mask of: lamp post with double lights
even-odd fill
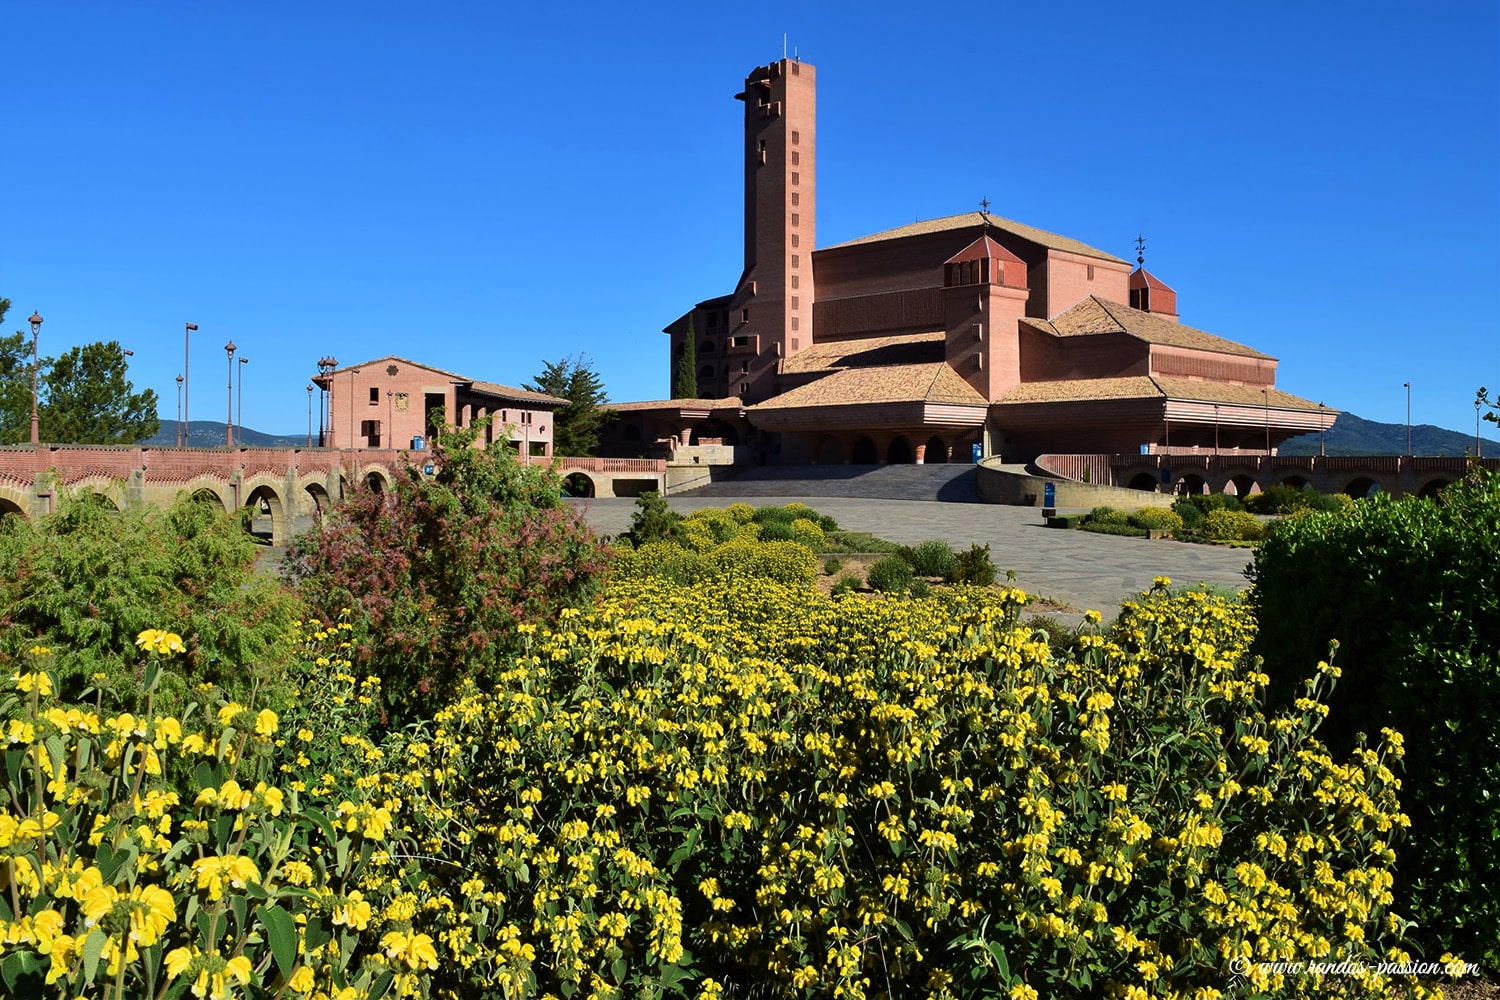
[[[307,387],[308,413],[307,447],[312,448],[312,409],[314,386],[310,383]]]
[[[243,448],[243,384],[245,372],[244,366],[249,362],[248,358],[242,355],[239,359],[239,380],[236,424],[237,428],[237,442]]]
[[[182,437],[182,445],[190,444],[190,433],[189,426],[190,422],[189,409],[190,390],[189,371],[189,339],[190,333],[198,330],[198,325],[189,321],[185,324],[184,343],[184,369],[182,377],[183,382]]]
[[[33,334],[33,371],[32,404],[30,435],[31,444],[39,446],[38,382],[39,365],[38,344],[40,327],[44,321],[38,311],[34,311],[29,320]]]
[[[328,438],[332,435],[331,386],[329,379],[330,373],[336,369],[338,364],[336,358],[326,355],[317,362],[319,373],[318,384],[321,390],[319,416],[319,447],[328,447]]]
[[[231,339],[225,346],[228,366],[228,385],[226,411],[226,445],[230,447],[234,446],[233,428],[234,355],[236,346]]]
[[[183,389],[185,380],[183,374],[178,374],[175,379],[177,387],[177,447],[181,447],[183,443]]]

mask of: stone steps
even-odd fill
[[[969,465],[826,465],[749,467],[729,478],[691,489],[673,492],[673,496],[729,498],[796,497],[837,497],[978,503],[975,466]]]

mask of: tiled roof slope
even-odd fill
[[[690,397],[606,404],[608,409],[624,412],[664,409],[717,410],[741,407],[741,399],[737,396],[724,398],[694,398]]]
[[[1027,317],[1022,317],[1021,322],[1037,330],[1060,337],[1123,333],[1151,343],[1268,360],[1276,359],[1251,348],[1157,315],[1090,295],[1050,321]]]
[[[568,399],[551,395],[489,382],[477,381],[470,381],[469,386],[472,391],[479,393],[516,401],[549,405],[564,406],[570,403]]]
[[[897,335],[815,344],[784,361],[782,372],[788,374],[800,374],[854,367],[867,367],[879,365],[922,363],[943,360],[945,334],[941,331],[932,333]]]
[[[1048,248],[1120,263],[1126,262],[1105,252],[1076,240],[987,213],[969,212],[953,216],[921,221],[840,243],[825,249],[834,249],[928,234],[981,226],[987,223],[991,227]]]
[[[983,397],[945,362],[928,363],[839,370],[806,385],[794,388],[755,406],[746,408],[748,412],[807,407],[908,402],[930,402],[982,406],[987,405]]]
[[[1274,388],[1266,395],[1261,387],[1185,379],[1144,376],[1023,383],[1010,390],[997,403],[1009,404],[1164,398],[1252,406],[1269,405],[1280,409],[1319,410],[1318,404]]]

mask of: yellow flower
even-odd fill
[[[269,709],[264,709],[256,716],[255,729],[256,733],[261,736],[271,736],[276,732],[278,721],[276,713]]]
[[[34,690],[42,696],[47,697],[53,695],[53,687],[50,675],[45,672],[30,672],[13,677],[18,691],[28,693]]]
[[[154,652],[160,655],[171,655],[175,653],[185,652],[185,647],[180,636],[174,633],[156,629],[146,629],[138,634],[135,644],[145,652]]]
[[[437,955],[431,938],[426,934],[407,935],[398,931],[392,931],[383,936],[382,945],[388,957],[404,961],[409,968],[416,969],[423,968],[436,969],[438,964]]]
[[[197,888],[202,889],[207,888],[210,901],[222,899],[225,883],[236,889],[243,889],[251,882],[259,883],[260,875],[257,867],[252,859],[242,856],[230,856],[201,858],[193,862],[192,867],[197,876]]]
[[[1037,990],[1024,983],[1019,983],[1011,987],[1008,995],[1011,1000],[1038,1000],[1039,996]]]
[[[287,982],[287,986],[295,993],[306,994],[312,991],[315,985],[315,977],[313,971],[309,966],[303,965],[295,971]]]

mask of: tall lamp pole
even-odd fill
[[[190,333],[198,330],[198,325],[188,321],[185,325],[184,344],[183,399],[183,417],[182,444],[187,446],[190,442],[190,424],[189,407],[190,391],[189,368],[189,337]]]
[[[1271,457],[1271,440],[1269,406],[1269,387],[1263,387],[1263,395],[1265,402],[1264,415],[1265,413],[1265,447],[1267,458]]]
[[[1320,410],[1320,457],[1326,457],[1325,441],[1326,419],[1325,404],[1320,401],[1318,405]]]
[[[1407,416],[1406,420],[1407,428],[1407,443],[1406,454],[1409,458],[1412,454],[1411,410],[1411,384],[1409,381],[1404,383],[1407,399]]]
[[[314,386],[310,383],[307,387],[308,411],[308,421],[307,444],[308,449],[312,447],[312,409]]]
[[[1475,401],[1476,419],[1476,433],[1475,458],[1482,458],[1482,448],[1480,432],[1480,421],[1481,399],[1477,397]]]
[[[331,356],[325,356],[317,362],[320,378],[318,383],[321,390],[319,416],[319,447],[328,447],[328,439],[332,436],[331,387],[329,376],[338,366],[337,360]],[[327,418],[326,431],[325,428],[325,413]]]
[[[38,350],[39,329],[44,321],[39,312],[35,311],[29,319],[33,334],[33,382],[30,439],[33,445],[39,445],[38,386],[39,359]]]
[[[183,374],[178,374],[175,379],[177,387],[177,447],[181,447],[183,443],[183,388],[185,380]]]
[[[234,375],[234,354],[236,346],[231,339],[225,346],[228,366],[228,383],[226,421],[226,445],[232,448],[234,443],[233,432],[233,403]]]
[[[240,368],[237,409],[237,438],[239,445],[243,447],[243,383],[245,371],[243,366],[248,363],[249,359],[242,355],[239,359]]]

